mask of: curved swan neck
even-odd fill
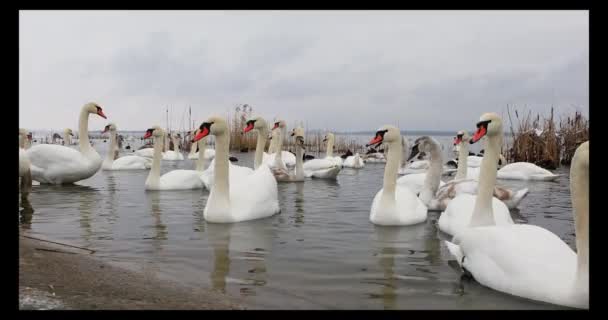
[[[89,113],[86,107],[81,110],[79,121],[79,147],[81,152],[85,152],[93,150],[91,146],[89,141],[88,130],[88,119]]]
[[[165,152],[169,151],[169,147],[170,143],[167,136],[164,136],[162,141],[163,145],[163,151]]]
[[[481,163],[479,181],[477,195],[471,221],[469,226],[495,225],[492,206],[493,193],[496,182],[497,170],[496,165],[498,160],[498,156],[502,142],[502,134],[492,136],[487,136],[484,156]]]
[[[329,136],[327,139],[327,146],[326,157],[333,157],[334,139],[334,137],[333,136]]]
[[[457,173],[454,180],[464,179],[467,177],[468,157],[469,149],[469,145],[468,147],[469,142],[463,139],[460,143],[459,153],[458,160],[458,164]]]
[[[19,137],[19,147],[23,149],[25,149],[25,140],[27,140],[27,137],[24,137],[24,136],[20,134]]]
[[[394,142],[388,145],[388,150],[387,157],[388,157],[385,168],[383,184],[383,191],[385,195],[389,195],[394,197],[396,188],[396,181],[398,172],[398,168],[401,161],[402,151],[402,146],[401,142],[397,143]]]
[[[573,161],[570,174],[570,183],[572,202],[574,214],[577,257],[578,264],[577,269],[577,281],[588,281],[589,249],[588,245],[589,207],[589,172],[588,167],[578,161]]]
[[[268,129],[264,128],[260,129],[258,129],[258,135],[257,139],[255,155],[254,162],[254,169],[257,169],[262,163],[263,159],[263,155],[264,149],[268,139]]]
[[[420,196],[423,202],[428,205],[431,199],[434,198],[439,186],[443,167],[442,166],[443,161],[440,146],[434,143],[430,152],[430,166],[427,172],[424,182],[423,188]]]
[[[154,189],[158,189],[160,185],[160,174],[161,166],[162,150],[162,146],[163,138],[154,137],[154,147],[153,160],[151,168],[146,181],[146,186]]]

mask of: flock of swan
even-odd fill
[[[396,126],[385,125],[378,130],[368,146],[385,145],[385,153],[372,155],[365,159],[358,154],[342,157],[333,155],[334,134],[326,134],[327,152],[326,157],[304,161],[304,129],[298,126],[289,133],[295,140],[295,154],[281,150],[287,132],[285,121],[277,120],[271,130],[263,117],[248,118],[243,133],[253,131],[258,134],[253,168],[235,165],[229,160],[230,129],[223,117],[211,116],[194,132],[189,158],[197,160],[193,170],[172,170],[160,176],[161,160],[176,161],[184,158],[176,142],[174,150],[168,150],[167,134],[159,125],[147,129],[144,138],[153,138],[153,148],[141,149],[128,156],[117,157],[116,139],[117,129],[114,123],[107,124],[103,133],[110,133],[110,148],[105,160],[91,147],[88,136],[88,116],[94,114],[107,118],[97,103],[88,103],[82,107],[79,120],[79,150],[64,146],[51,144],[27,145],[27,131],[20,129],[19,173],[22,183],[66,184],[89,178],[99,170],[150,170],[144,186],[144,190],[206,189],[210,192],[204,210],[204,220],[213,223],[232,223],[270,217],[280,212],[277,182],[303,182],[308,178],[335,179],[343,167],[363,168],[366,162],[385,162],[383,185],[372,200],[369,219],[374,224],[386,226],[405,226],[425,222],[429,211],[441,211],[438,228],[452,237],[445,245],[463,269],[484,286],[513,295],[570,307],[588,308],[588,235],[589,141],[580,145],[573,158],[570,173],[570,181],[576,236],[576,252],[555,234],[539,226],[514,223],[509,212],[528,194],[528,189],[512,190],[496,185],[496,179],[555,180],[558,176],[533,164],[523,162],[506,164],[500,153],[503,136],[502,118],[495,113],[485,113],[480,117],[475,134],[471,138],[465,129],[453,138],[458,155],[456,177],[447,183],[440,179],[445,173],[440,144],[431,137],[425,136],[416,139],[411,147]],[[468,146],[481,140],[485,143],[483,157],[469,155]],[[215,150],[207,149],[206,138],[212,134],[215,138]],[[271,143],[267,154],[264,150],[269,138]]]

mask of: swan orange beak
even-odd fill
[[[254,123],[252,122],[250,123],[248,123],[247,128],[246,126],[243,130],[243,133],[246,133],[252,130],[253,128],[254,130]]]
[[[192,142],[196,142],[201,139],[205,137],[209,134],[209,129],[206,127],[205,127],[193,138]]]
[[[383,141],[383,137],[379,134],[377,134],[368,144],[368,146],[377,144],[382,142]]]
[[[272,129],[274,130],[275,129],[279,127],[280,123],[278,122],[276,122],[273,127]]]
[[[147,130],[146,131],[146,132],[143,137],[143,139],[146,139],[152,136],[153,130],[154,129],[149,129]]]
[[[454,140],[453,144],[456,145],[460,144],[462,142],[462,138],[458,137],[455,137]]]
[[[107,118],[103,112],[101,108],[100,107],[97,111],[97,114],[105,119],[107,119]]]
[[[471,137],[470,144],[471,144],[475,143],[480,140],[483,136],[485,136],[487,132],[487,129],[484,125],[480,126],[472,138]]]

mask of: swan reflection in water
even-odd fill
[[[21,227],[25,229],[31,229],[31,223],[34,211],[34,210],[28,197],[27,194],[22,194],[20,198],[21,198],[20,207],[23,209],[20,209],[19,214],[20,215],[19,219]]]
[[[266,255],[271,251],[274,229],[271,218],[229,224],[207,223],[206,230],[210,244],[213,248],[213,269],[210,275],[213,290],[226,293],[227,283],[240,285],[239,291],[242,296],[255,295],[255,287],[266,285]]]

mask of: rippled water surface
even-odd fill
[[[436,225],[439,213],[430,213],[427,223],[406,227],[378,227],[369,222],[369,213],[372,199],[381,187],[384,164],[369,164],[359,170],[344,168],[336,181],[307,180],[303,183],[279,183],[280,214],[266,219],[227,225],[205,223],[203,211],[208,195],[207,190],[175,191],[144,191],[144,184],[148,171],[99,172],[95,175],[72,186],[36,186],[20,213],[21,228],[33,235],[92,248],[98,251],[94,254],[114,263],[152,272],[190,286],[202,286],[237,297],[249,308],[356,309],[545,309],[558,307],[511,296],[488,289],[471,280],[462,277],[455,268]],[[498,181],[500,185],[516,188],[529,187],[530,193],[512,214],[515,221],[542,226],[555,233],[574,248],[574,228],[571,208],[567,167],[556,171],[564,175],[555,182]],[[179,168],[194,169],[193,160],[163,161],[161,174]],[[254,153],[235,153],[239,165],[252,166]],[[452,137],[436,137],[444,146],[444,154],[448,156]],[[108,146],[100,141],[94,146],[104,157]]]

